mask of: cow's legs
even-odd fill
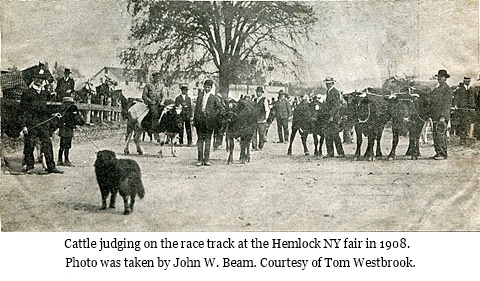
[[[127,132],[126,141],[126,145],[124,149],[124,154],[127,155],[129,154],[129,144],[131,140],[132,134],[133,136],[133,131],[129,131]]]
[[[229,165],[233,163],[233,158],[234,142],[234,138],[229,136],[227,138],[227,145],[229,153],[228,160],[227,159],[227,164]],[[243,157],[242,159],[243,148],[243,144],[242,142],[241,148],[242,152],[241,150],[240,157],[240,161],[242,161]]]
[[[110,195],[110,201],[109,208],[115,208],[116,202],[115,204],[116,200],[116,197],[118,190],[117,191],[116,189],[112,191]]]
[[[318,142],[319,144],[318,135],[315,133],[313,133],[314,147],[314,156],[316,157],[320,156],[319,155]]]
[[[355,126],[356,140],[356,150],[354,156],[354,160],[357,161],[361,154],[361,148],[363,141],[363,132],[360,126]]]
[[[171,141],[171,152],[173,157],[177,157],[176,152],[176,140],[175,136],[172,136],[170,137]]]
[[[383,127],[377,129],[375,135],[376,147],[376,151],[375,156],[378,157],[382,157],[383,155],[381,148],[381,140],[383,132]],[[373,147],[372,148],[373,150]]]
[[[367,149],[365,153],[365,157],[366,157],[368,161],[375,161],[375,159],[373,151],[373,147],[375,143],[375,137],[371,135],[369,135],[367,139]]]
[[[399,134],[398,132],[394,130],[393,133],[392,147],[390,152],[388,156],[388,160],[390,161],[394,160],[396,153],[396,148],[398,144],[399,140]]]
[[[307,145],[307,141],[308,133],[303,132],[302,134],[301,132],[301,139],[304,150],[304,155],[307,156],[309,155],[309,151]]]
[[[292,131],[290,137],[290,141],[287,153],[287,155],[292,155],[292,145],[295,138],[296,133],[298,129],[299,128],[294,128],[292,125]]]
[[[136,147],[137,152],[139,155],[143,155],[143,150],[140,144],[141,140],[141,136],[142,134],[139,130],[135,130],[134,135],[134,140]]]

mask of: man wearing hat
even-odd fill
[[[181,94],[176,97],[175,102],[175,106],[182,105],[182,128],[179,135],[179,141],[180,145],[183,145],[184,137],[184,130],[186,131],[187,137],[187,146],[192,146],[192,138],[191,121],[193,120],[192,109],[192,103],[191,99],[188,95],[188,84],[181,84],[180,86]]]
[[[57,80],[57,84],[56,91],[59,99],[61,100],[65,97],[69,97],[72,96],[73,92],[74,92],[75,84],[74,80],[70,77],[71,73],[71,69],[65,68],[63,77]]]
[[[465,76],[462,84],[460,82],[458,88],[454,92],[454,96],[453,103],[454,107],[457,112],[459,118],[458,133],[460,140],[460,144],[466,144],[468,133],[471,125],[475,123],[475,101],[476,95],[475,88],[470,85],[471,81],[471,77]]]
[[[263,96],[264,90],[262,86],[258,86],[256,89],[256,93],[257,97],[255,103],[255,114],[257,122],[255,132],[252,139],[252,150],[262,150],[264,146],[265,140],[265,136],[267,125],[267,119],[270,113],[270,109],[269,107],[268,100]]]
[[[222,116],[225,111],[221,98],[212,91],[213,83],[212,79],[205,79],[203,87],[203,91],[199,90],[195,108],[194,119],[193,119],[197,134],[197,149],[198,153],[197,162],[197,166],[211,166],[209,159],[213,131],[221,121]]]
[[[431,118],[433,122],[433,137],[435,154],[432,158],[436,160],[440,160],[447,159],[447,127],[450,117],[450,112],[452,104],[453,91],[445,81],[450,77],[446,70],[442,69],[438,71],[437,77],[438,85],[432,92],[432,96],[433,98],[431,106]]]
[[[49,125],[49,121],[52,117],[47,107],[47,93],[42,88],[45,78],[45,72],[41,69],[32,75],[33,81],[29,89],[24,92],[21,97],[20,104],[21,112],[20,117],[20,121],[22,125],[22,131],[24,135],[24,154],[26,166],[26,174],[34,174],[34,156],[33,152],[35,147],[35,140],[38,138],[41,143],[41,150],[45,157],[47,168],[47,173],[57,173],[61,174],[64,172],[58,170],[55,165],[53,154],[53,149],[50,137]]]
[[[278,143],[288,143],[289,133],[288,122],[289,124],[289,119],[292,115],[291,105],[287,99],[283,90],[280,90],[278,94],[278,98],[274,105],[274,109],[276,117],[277,123]]]
[[[152,82],[146,84],[143,91],[142,98],[144,102],[148,107],[152,115],[151,124],[150,130],[152,129],[157,125],[159,117],[159,113],[158,106],[162,104],[164,96],[164,86],[161,77],[161,73],[157,72],[152,74]],[[158,140],[157,136],[154,137]]]
[[[325,141],[327,150],[327,155],[324,157],[329,158],[334,157],[334,144],[339,158],[345,157],[342,142],[340,138],[339,131],[340,111],[342,104],[341,96],[339,91],[334,87],[335,80],[331,77],[327,77],[324,81],[325,85],[326,83],[327,90],[325,102],[325,106],[327,121]]]

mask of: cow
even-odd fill
[[[254,113],[255,105],[253,101],[247,98],[241,98],[238,102],[232,99],[227,104],[227,110],[225,114],[225,128],[227,143],[227,147],[229,154],[227,162],[228,166],[233,163],[233,154],[235,139],[240,138],[240,163],[243,164],[250,162],[250,143],[255,132],[256,124],[256,119]]]
[[[301,101],[297,104],[293,113],[292,127],[287,155],[292,155],[292,147],[297,131],[298,131],[301,137],[305,157],[310,155],[306,142],[308,135],[312,134],[314,141],[314,156],[318,157],[322,155],[322,147],[325,140],[326,120],[327,121],[325,104],[316,96],[314,98],[310,103],[308,95],[304,95]]]
[[[20,121],[20,115],[22,111],[20,105],[20,101],[6,98],[1,98],[1,129],[4,134],[9,137],[14,138],[19,138],[22,130],[22,125]],[[59,128],[60,124],[60,118],[66,113],[67,109],[65,106],[61,105],[53,104],[49,103],[48,106],[49,112],[51,113],[51,117],[45,121],[48,125],[48,129],[51,134]],[[85,124],[85,121],[82,115],[78,110],[69,110],[73,117],[72,119],[74,124],[81,126]],[[77,107],[74,103],[72,106]]]
[[[376,157],[382,157],[383,155],[381,148],[381,140],[384,128],[390,118],[387,109],[387,103],[384,99],[388,92],[377,88],[367,88],[360,92],[355,92],[344,95],[348,105],[348,117],[354,125],[356,136],[356,150],[354,156],[354,161],[358,160],[361,154],[361,148],[363,141],[363,136],[366,136],[368,141],[367,148],[364,155],[368,161],[374,161]],[[374,146],[376,142],[376,149],[374,155]]]
[[[428,122],[428,114],[431,101],[431,88],[426,85],[422,85],[406,79],[398,79],[394,81],[397,91],[388,97],[392,124],[392,131],[393,135],[391,151],[388,156],[389,161],[395,160],[396,154],[396,150],[399,140],[399,136],[406,136],[408,133],[409,141],[409,146],[405,155],[410,156],[412,160],[417,160],[420,155],[419,144],[421,134],[426,122]]]
[[[175,139],[178,135],[182,127],[182,120],[181,116],[182,110],[181,104],[176,106],[173,100],[167,99],[164,104],[159,106],[159,112],[161,112],[157,125],[153,128],[150,127],[152,115],[148,110],[148,106],[141,102],[134,102],[133,104],[128,110],[126,141],[126,145],[124,149],[124,154],[129,155],[129,144],[133,134],[133,136],[138,155],[143,155],[144,151],[140,144],[140,140],[144,132],[151,133],[157,136],[156,139],[160,144],[160,151],[156,154],[160,157],[163,157],[163,153],[162,148],[165,143],[170,143],[172,156],[177,157],[175,147],[176,141]]]

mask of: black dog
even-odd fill
[[[134,160],[128,159],[117,159],[115,153],[109,150],[102,150],[97,153],[97,158],[94,165],[96,177],[101,191],[102,201],[102,209],[106,209],[106,201],[110,192],[111,194],[109,208],[115,208],[115,202],[117,191],[123,197],[124,203],[124,214],[127,215],[133,211],[136,194],[141,198],[146,194],[141,179],[141,173],[139,165]],[[128,204],[128,199],[130,196],[130,204]]]

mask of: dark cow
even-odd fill
[[[307,145],[307,138],[309,134],[313,134],[313,139],[315,146],[315,156],[321,155],[321,149],[325,136],[325,128],[322,122],[323,114],[323,104],[316,102],[311,104],[308,100],[308,96],[304,96],[302,100],[295,108],[293,112],[292,131],[290,134],[290,143],[288,147],[287,155],[292,155],[292,148],[293,142],[298,131],[302,140],[303,152],[306,156],[310,155]],[[320,149],[318,138],[320,134]]]
[[[22,125],[20,122],[20,115],[21,111],[20,102],[17,100],[2,98],[1,103],[1,126],[2,132],[9,137],[14,138],[18,138],[22,129]],[[60,127],[60,118],[65,115],[67,111],[74,124],[81,126],[85,124],[85,121],[82,115],[78,110],[77,105],[70,105],[68,108],[63,105],[59,105],[49,104],[48,108],[52,116],[49,119],[45,120],[48,125],[48,129],[51,134]],[[71,110],[73,106],[76,110]]]
[[[141,155],[143,155],[143,149],[140,144],[140,140],[144,132],[151,133],[158,136],[157,140],[160,144],[160,149],[158,153],[159,157],[163,157],[162,147],[167,142],[171,144],[171,151],[173,156],[176,157],[175,145],[176,143],[175,137],[179,134],[182,127],[182,120],[181,115],[182,109],[181,105],[175,106],[174,101],[170,99],[165,100],[164,105],[159,106],[159,112],[161,112],[157,125],[153,128],[150,127],[151,123],[152,114],[148,112],[148,108],[144,103],[138,102],[134,103],[128,110],[128,115],[126,141],[124,152],[127,156],[129,153],[129,145],[132,135],[134,136],[134,141],[136,145],[137,152]]]
[[[358,160],[361,154],[361,148],[363,141],[363,136],[366,136],[368,140],[367,148],[364,155],[369,161],[374,161],[375,157],[379,157],[383,156],[381,148],[381,140],[384,128],[390,117],[387,108],[387,103],[384,98],[389,92],[375,88],[367,88],[361,92],[355,92],[345,95],[348,105],[348,118],[355,124],[356,140],[356,150],[354,156],[354,160]],[[374,146],[376,142],[376,149],[374,155]]]
[[[250,145],[256,126],[256,119],[254,113],[255,105],[253,101],[247,98],[242,98],[237,102],[234,100],[230,100],[227,105],[227,110],[225,114],[225,118],[226,122],[225,129],[227,142],[227,146],[229,153],[227,164],[233,164],[233,154],[235,139],[240,137],[240,163],[244,164],[250,161]]]
[[[427,86],[413,83],[415,82],[405,80],[396,80],[394,82],[399,93],[392,94],[389,98],[393,137],[391,150],[388,157],[388,160],[394,160],[396,154],[396,150],[399,140],[399,136],[406,136],[408,133],[409,141],[409,146],[405,155],[410,155],[412,160],[417,160],[420,155],[419,142],[423,127],[428,120],[429,106],[431,102],[431,88]]]

